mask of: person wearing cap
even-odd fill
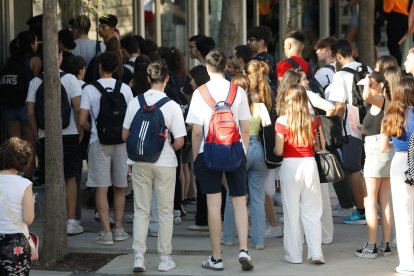
[[[275,77],[276,61],[274,57],[268,53],[268,45],[272,38],[272,33],[271,29],[267,26],[263,25],[259,25],[252,28],[248,31],[247,36],[247,44],[252,48],[253,52],[253,59],[266,62],[269,66],[270,69],[268,75],[270,81],[270,85],[273,93],[276,93],[277,81]]]
[[[99,37],[100,35],[104,41],[105,44],[111,37],[116,36],[116,28],[118,21],[117,17],[115,15],[109,14],[107,16],[103,16],[98,19],[99,23],[98,28]]]
[[[278,63],[277,68],[277,77],[279,81],[283,76],[289,69],[296,68],[302,68],[306,75],[309,75],[309,66],[305,59],[303,59],[302,54],[304,47],[305,35],[302,31],[298,30],[293,30],[286,33],[284,39],[284,52],[286,59]]]
[[[75,39],[76,47],[71,51],[75,56],[79,56],[83,57],[86,63],[86,70],[89,64],[93,57],[94,57],[100,52],[104,52],[106,48],[105,44],[101,42],[95,40],[89,39],[88,34],[91,27],[91,23],[89,18],[85,15],[80,15],[69,20],[69,28],[73,33]]]

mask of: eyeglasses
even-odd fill
[[[247,39],[247,43],[249,44],[254,41],[256,41],[260,40],[254,37],[250,37]]]

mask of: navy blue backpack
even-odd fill
[[[130,127],[129,132],[130,132],[126,142],[128,157],[131,160],[136,161],[153,163],[157,161],[160,155],[167,137],[167,129],[162,111],[160,109],[164,104],[171,100],[171,99],[167,97],[161,98],[158,102],[151,106],[147,105],[144,95],[142,94],[136,97],[139,102],[140,107],[135,116]]]

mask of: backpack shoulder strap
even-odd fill
[[[167,97],[165,97],[161,99],[157,102],[154,104],[157,108],[160,108],[165,104],[171,100],[170,98],[166,96]]]
[[[106,89],[102,86],[102,84],[97,81],[93,82],[92,84],[102,95],[107,93]]]
[[[347,67],[344,67],[339,70],[342,71],[350,73],[355,74],[357,71],[351,68]]]
[[[295,60],[291,58],[288,58],[284,61],[286,61],[295,68],[300,68],[300,66]]]
[[[231,84],[229,90],[228,97],[227,95],[226,103],[230,108],[234,102],[235,98],[236,98],[238,86],[236,84],[232,83]]]
[[[81,87],[83,89],[88,85],[90,85],[88,83],[84,83]]]
[[[66,75],[66,73],[62,71],[60,73],[60,78],[61,78]]]
[[[142,108],[147,105],[145,98],[143,94],[141,94],[137,96],[137,99],[139,103],[140,107],[141,108]]]
[[[202,97],[209,106],[213,109],[215,108],[216,103],[214,99],[211,96],[206,85],[204,84],[197,89],[199,90]]]
[[[328,64],[323,67],[328,68],[334,72],[335,72],[335,68],[332,64]]]
[[[116,80],[116,81],[113,92],[120,92],[122,85],[123,84],[122,81],[118,80]]]

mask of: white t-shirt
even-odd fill
[[[75,55],[83,57],[86,63],[86,70],[90,62],[96,55],[96,40],[86,39],[75,39],[76,47],[70,52]],[[100,41],[101,52],[100,50],[101,53],[105,52],[106,48],[105,44],[101,42]]]
[[[329,100],[334,102],[338,102],[342,103],[347,104],[347,103],[352,104],[352,91],[353,79],[354,75],[351,73],[343,71],[339,71],[334,74],[333,78],[332,83],[329,88]],[[348,67],[355,70],[362,64],[358,62],[354,61],[342,66],[344,67]],[[349,135],[351,132],[348,117],[346,123],[346,130]],[[372,72],[371,68],[368,67],[368,72]]]
[[[23,199],[26,188],[33,184],[31,181],[18,175],[12,175],[0,174],[0,191],[6,200],[9,207],[14,213],[18,219],[23,220]],[[3,204],[0,200],[0,233],[9,234],[22,233],[22,230],[14,223],[7,210]]]
[[[319,83],[322,87],[325,87],[332,83],[333,77],[335,73],[335,71],[330,68],[326,67],[321,67],[315,74],[314,76],[315,78]],[[332,65],[335,69],[335,62],[333,62],[328,65]]]
[[[66,91],[68,98],[69,103],[71,107],[70,123],[68,127],[62,130],[62,135],[74,135],[78,134],[78,130],[75,121],[75,112],[72,106],[72,99],[76,97],[80,97],[82,92],[81,86],[79,82],[74,75],[67,73],[61,78],[61,83],[64,87]],[[29,85],[28,94],[25,102],[31,102],[36,103],[36,94],[39,87],[42,83],[42,79],[35,77],[30,81]],[[45,138],[45,133],[43,129],[38,129],[38,138]]]
[[[211,108],[202,97],[198,89],[196,89],[193,94],[188,113],[186,123],[200,125],[204,126],[204,132],[206,136],[208,132],[208,127],[212,112]],[[233,104],[231,108],[235,120],[238,126],[240,121],[249,120],[251,117],[246,93],[242,88],[238,87],[237,94]],[[230,82],[223,78],[217,77],[212,77],[210,81],[206,83],[207,88],[213,99],[217,102],[226,100],[230,86]],[[204,136],[200,146],[199,154],[203,152],[204,142]]]
[[[100,109],[100,103],[101,93],[92,85],[87,85],[83,90],[81,101],[81,109],[89,110],[91,115],[92,121],[92,125],[90,141],[91,144],[98,140],[96,125],[96,118],[98,117]],[[131,90],[129,86],[123,83],[120,90],[124,97],[127,104],[133,99],[133,95]],[[102,78],[97,81],[105,88],[109,88],[113,90],[115,86],[116,80],[113,78]]]
[[[174,138],[182,137],[187,135],[187,133],[181,108],[177,103],[172,100],[163,105],[160,109],[163,114],[166,127],[167,127],[168,131],[172,133]],[[128,159],[127,164],[146,165],[165,167],[175,167],[178,165],[176,155],[172,147],[169,132],[158,160],[154,163],[144,162],[138,162]],[[140,106],[137,96],[128,105],[128,106],[123,126],[125,129],[129,129],[136,114],[140,107]],[[145,100],[149,106],[153,105],[161,99],[167,96],[162,91],[151,89],[144,93]]]

